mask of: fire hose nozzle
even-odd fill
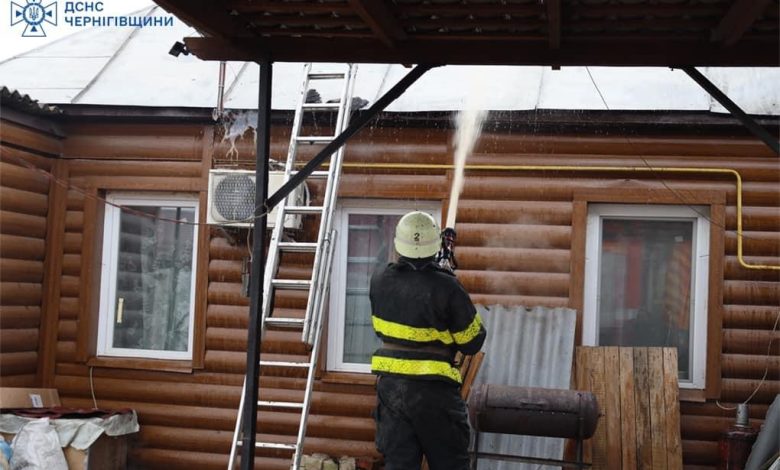
[[[441,236],[442,240],[440,250],[436,258],[436,262],[443,268],[454,272],[457,267],[457,263],[454,252],[454,247],[457,235],[454,228],[448,227],[443,230]]]

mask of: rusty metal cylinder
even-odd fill
[[[599,410],[596,398],[591,392],[583,391],[506,386],[491,384],[484,384],[471,391],[469,402],[469,413],[471,423],[475,430],[483,432],[580,439],[587,439],[595,433],[599,416]]]

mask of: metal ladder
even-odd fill
[[[326,179],[322,206],[301,206],[289,201],[289,197],[279,203],[266,261],[262,303],[261,336],[268,326],[280,328],[302,328],[301,340],[309,348],[309,359],[303,362],[268,361],[261,358],[259,368],[294,368],[307,370],[307,377],[303,402],[278,402],[259,400],[256,404],[246,403],[245,396],[246,375],[244,382],[227,470],[234,470],[237,459],[237,450],[241,443],[242,418],[244,406],[267,409],[284,410],[300,410],[301,416],[295,444],[256,441],[256,448],[272,449],[293,452],[291,470],[299,470],[311,401],[322,329],[322,315],[327,297],[336,235],[332,221],[344,150],[343,145],[331,157],[330,164],[327,171],[314,171],[308,179]],[[347,127],[351,112],[352,96],[357,66],[353,64],[344,65],[344,72],[317,73],[312,71],[312,64],[306,64],[300,99],[295,112],[285,168],[285,182],[296,173],[296,158],[301,144],[326,145]],[[307,290],[308,296],[304,318],[274,317],[272,313],[274,293],[278,290]],[[316,242],[283,241],[284,223],[288,216],[320,215],[320,221]],[[311,279],[282,279],[277,277],[282,253],[314,253],[314,261]],[[329,112],[338,111],[333,135],[323,136],[301,136],[303,113]],[[338,103],[306,103],[310,84],[315,81],[342,81]]]

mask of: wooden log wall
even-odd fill
[[[40,386],[39,354],[42,344],[40,340],[44,326],[43,312],[47,288],[44,267],[53,265],[53,260],[47,258],[46,239],[50,225],[48,221],[52,183],[45,173],[38,170],[54,171],[57,156],[61,150],[60,139],[47,132],[3,119],[0,122],[0,385],[10,387]]]
[[[674,175],[595,173],[568,171],[526,172],[468,171],[457,214],[459,277],[477,303],[570,306],[573,195],[576,191],[601,189],[629,179],[644,188],[681,193],[692,190],[717,190],[726,194],[726,214],[723,285],[723,325],[720,386],[722,406],[731,407],[751,395],[768,366],[767,379],[751,401],[753,417],[759,425],[771,400],[780,390],[780,346],[777,340],[770,356],[765,357],[770,338],[780,338],[780,333],[770,331],[780,310],[780,275],[777,271],[753,270],[741,267],[736,258],[736,185],[732,178],[700,174]],[[745,139],[665,137],[634,137],[552,136],[485,134],[468,163],[475,165],[645,166],[737,169],[743,179],[743,217],[745,262],[755,264],[780,265],[780,162],[762,143]],[[409,168],[404,170],[359,167],[378,163],[431,164],[451,164],[450,134],[436,129],[368,129],[347,146],[346,168],[339,197],[366,197],[441,200],[446,204],[452,172]],[[713,400],[681,402],[682,448],[687,469],[711,469],[716,466],[718,434],[732,422],[734,412],[721,409]],[[251,161],[251,142],[238,142],[238,161]],[[280,158],[284,154],[285,142],[275,141],[272,147]],[[314,155],[313,149],[303,155]]]
[[[767,364],[771,367],[767,379],[751,402],[753,418],[761,419],[771,399],[780,389],[780,346],[774,349],[768,363],[764,357],[774,321],[780,310],[780,280],[775,272],[745,270],[736,262],[736,192],[730,179],[708,176],[667,177],[561,172],[499,172],[469,171],[458,212],[460,278],[476,302],[556,306],[569,305],[573,196],[576,190],[602,188],[626,178],[652,188],[712,188],[724,190],[728,200],[723,288],[722,401],[727,407],[747,398],[758,383]],[[141,469],[225,469],[244,370],[248,300],[241,295],[241,261],[247,254],[247,231],[212,228],[207,249],[202,363],[180,371],[129,363],[92,363],[92,383],[82,342],[89,340],[80,323],[88,297],[82,272],[93,268],[92,255],[83,253],[85,227],[95,221],[84,194],[71,188],[65,199],[59,301],[56,307],[56,351],[51,378],[66,406],[92,407],[92,390],[100,407],[132,407],[138,411],[142,428],[131,451],[131,463]],[[645,165],[636,155],[641,153],[650,165],[738,169],[744,178],[745,253],[747,262],[780,264],[780,164],[761,143],[741,139],[713,138],[595,136],[484,135],[470,164],[540,165]],[[103,185],[165,190],[170,182],[191,182],[192,191],[206,190],[204,175],[212,158],[215,166],[238,166],[253,161],[254,146],[250,137],[237,141],[235,151],[217,135],[213,153],[208,133],[199,125],[159,125],[81,124],[68,127],[64,150],[72,186]],[[373,380],[325,374],[316,383],[306,451],[335,455],[376,456],[373,441]],[[346,163],[451,163],[450,131],[433,128],[379,128],[363,130],[347,147]],[[340,197],[441,200],[446,205],[452,171],[376,169],[349,166],[343,178]],[[681,403],[682,444],[685,464],[692,469],[715,468],[717,434],[732,421],[733,412],[723,411],[711,401]],[[303,380],[299,373],[271,370],[261,378],[261,394],[268,400],[293,400],[302,396]],[[291,440],[296,428],[295,414],[260,411],[259,428],[263,436],[284,435],[274,440]],[[291,360],[303,354],[296,333],[269,330],[262,352]],[[301,315],[305,299],[295,292],[278,296],[276,306],[288,315]],[[288,469],[289,463],[276,452],[261,452],[256,469]],[[306,275],[308,259],[300,256],[287,258],[282,266],[290,277]],[[272,154],[283,160],[288,130],[275,127]],[[316,198],[320,187],[311,186]]]

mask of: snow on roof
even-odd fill
[[[174,27],[117,28],[97,28],[87,29],[0,63],[0,84],[31,95],[46,103],[211,108],[217,105],[219,62],[206,62],[191,56],[173,57],[167,53],[174,41],[197,33],[180,21],[174,21]],[[498,111],[544,109],[601,110],[673,110],[727,112],[682,71],[659,68],[565,67],[554,71],[548,67],[490,66],[445,66],[431,70],[390,106],[387,111],[405,112],[458,110],[464,107],[467,97],[481,96],[480,108]],[[780,115],[780,68],[702,68],[702,72],[749,114]],[[258,65],[253,63],[228,62],[227,68],[225,107],[236,109],[253,109],[257,107],[258,84]],[[400,65],[360,64],[354,94],[372,103],[409,71]],[[276,63],[274,67],[272,108],[280,110],[294,109],[303,77],[303,63]],[[338,96],[335,88],[327,88],[324,83],[316,86],[324,101]],[[159,7],[155,6],[141,11],[140,15],[154,15]],[[315,64],[315,68],[326,71],[339,64]]]

